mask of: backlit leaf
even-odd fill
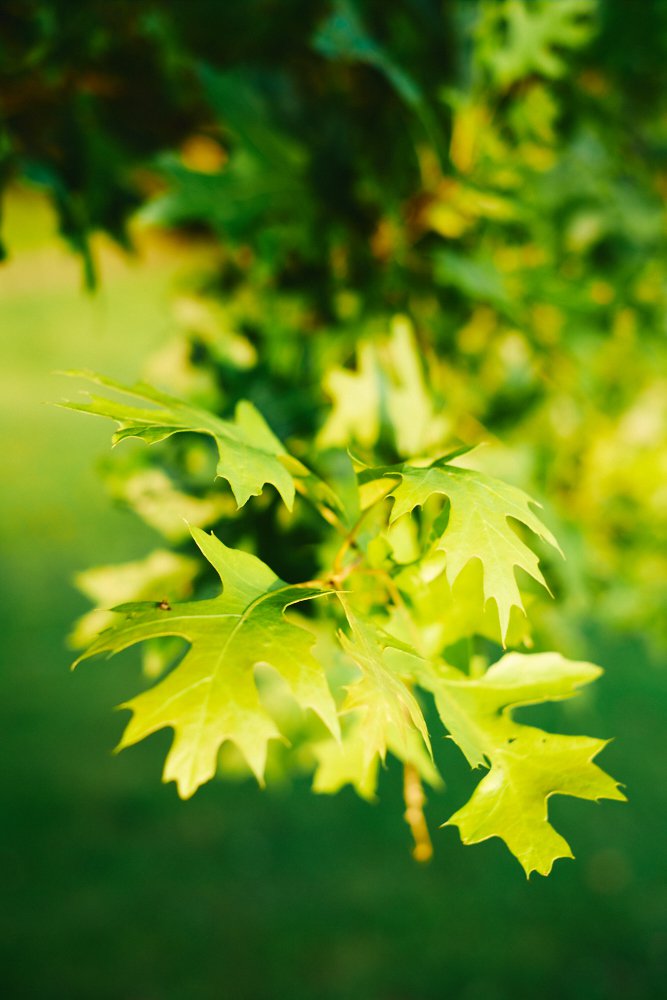
[[[510,712],[516,707],[573,697],[578,688],[596,679],[602,671],[591,663],[571,662],[554,652],[529,655],[508,653],[477,680],[450,668],[428,670],[421,680],[433,690],[443,723],[472,766],[490,768],[468,803],[446,822],[459,827],[464,843],[474,844],[495,836],[502,838],[529,875],[534,870],[546,876],[557,858],[573,856],[568,844],[548,820],[548,799],[553,795],[567,795],[595,801],[603,798],[625,800],[617,782],[592,762],[606,744],[605,740],[549,733],[514,721]]]
[[[436,542],[436,547],[447,554],[446,575],[451,586],[470,560],[477,559],[482,563],[484,600],[493,599],[497,604],[503,641],[507,635],[512,607],[524,608],[515,576],[515,567],[519,567],[545,587],[546,583],[540,570],[537,557],[510,525],[508,518],[513,518],[526,526],[543,540],[558,549],[557,542],[532,509],[537,503],[518,488],[475,471],[450,465],[443,460],[424,468],[405,465],[396,474],[402,479],[394,494],[394,505],[391,516],[392,522],[424,504],[434,493],[446,496],[451,503],[448,524]]]
[[[165,763],[164,781],[176,780],[181,797],[187,798],[215,773],[218,750],[226,739],[236,744],[261,783],[263,778],[268,742],[281,736],[276,724],[261,702],[253,669],[260,664],[271,666],[284,679],[298,705],[316,712],[334,735],[338,734],[337,712],[322,668],[310,653],[315,640],[311,633],[285,619],[285,607],[320,595],[322,589],[286,585],[257,557],[227,547],[213,536],[193,528],[193,538],[220,577],[224,589],[217,598],[162,607],[151,604],[134,604],[116,609],[124,619],[101,634],[80,659],[103,653],[114,653],[155,636],[180,636],[190,642],[190,649],[180,664],[157,685],[123,705],[134,713],[118,748],[126,747],[163,728],[172,726],[175,737]]]
[[[114,444],[131,437],[139,438],[150,445],[182,432],[207,434],[214,439],[219,453],[217,476],[228,481],[239,507],[244,505],[251,496],[259,495],[267,482],[274,485],[288,508],[292,508],[295,492],[294,474],[287,469],[283,461],[290,457],[251,402],[243,400],[237,405],[234,420],[225,420],[209,412],[190,405],[142,383],[129,387],[94,374],[73,372],[125,396],[155,404],[150,408],[133,405],[100,396],[92,396],[87,403],[66,402],[61,405],[68,408],[111,418],[119,424],[113,438]],[[292,458],[291,467],[308,472]]]

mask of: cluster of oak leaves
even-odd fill
[[[465,670],[452,666],[441,655],[462,640],[486,639],[503,647],[529,644],[524,602],[514,570],[546,587],[532,544],[537,540],[558,548],[525,492],[466,466],[466,448],[444,455],[435,442],[417,459],[387,467],[371,467],[342,449],[331,449],[326,481],[288,453],[253,404],[242,400],[229,421],[142,384],[128,388],[94,376],[110,393],[67,406],[117,420],[114,443],[133,436],[151,445],[183,432],[211,437],[217,446],[217,477],[228,481],[239,509],[273,485],[288,511],[303,502],[320,514],[332,539],[327,564],[315,579],[287,584],[254,554],[224,545],[213,533],[190,527],[194,542],[220,579],[219,593],[207,599],[177,602],[174,597],[190,592],[200,564],[186,555],[162,550],[114,577],[121,594],[168,592],[164,599],[127,603],[81,622],[75,639],[90,642],[81,659],[147,642],[156,655],[148,670],[163,677],[125,705],[133,714],[119,745],[126,747],[167,726],[175,735],[165,763],[164,781],[175,781],[184,799],[216,774],[220,747],[232,745],[263,784],[269,744],[286,738],[295,704],[318,717],[299,741],[313,765],[315,791],[331,793],[350,782],[363,797],[373,798],[380,764],[389,752],[405,764],[407,815],[416,838],[416,856],[426,858],[431,848],[423,824],[421,782],[437,788],[442,782],[433,759],[432,740],[449,734],[473,768],[487,769],[469,801],[446,821],[458,827],[465,844],[500,836],[525,869],[548,875],[556,858],[572,856],[569,845],[548,821],[548,797],[561,793],[591,800],[624,798],[616,782],[593,762],[606,743],[590,737],[554,734],[513,720],[514,707],[569,698],[601,673],[590,663],[569,661],[556,652],[508,652],[489,667],[481,655],[472,655]],[[109,593],[103,568],[81,581],[93,598]],[[445,731],[429,734],[422,707],[431,696]],[[415,358],[409,325],[399,318],[393,336]],[[344,415],[335,407],[320,437],[325,442]],[[189,649],[179,660],[169,642],[186,640]],[[434,414],[422,425],[433,435]]]
[[[403,762],[407,812],[420,858],[431,851],[423,816],[423,784],[439,788],[438,743],[447,734],[482,776],[469,802],[448,818],[468,844],[499,836],[526,869],[544,874],[571,849],[547,820],[550,795],[623,799],[619,786],[593,762],[605,741],[549,733],[514,720],[513,709],[568,698],[599,675],[597,666],[531,651],[530,616],[538,647],[580,648],[575,625],[594,611],[603,622],[658,633],[665,599],[653,582],[664,574],[666,382],[660,374],[667,309],[665,260],[666,122],[660,101],[637,103],[615,75],[613,58],[598,65],[585,55],[596,29],[593,0],[517,0],[482,5],[470,39],[471,65],[455,86],[427,96],[371,35],[353,4],[340,0],[312,43],[350,99],[346,114],[365,107],[371,70],[393,91],[416,121],[391,139],[414,144],[415,188],[393,179],[389,166],[375,179],[364,169],[362,196],[382,208],[370,238],[342,223],[323,230],[332,200],[313,188],[310,140],[284,133],[252,74],[206,72],[204,81],[224,127],[162,164],[165,192],[147,203],[144,218],[165,227],[204,222],[214,232],[220,272],[206,294],[182,295],[176,306],[183,335],[164,345],[147,373],[188,404],[141,385],[128,390],[97,378],[109,392],[73,407],[117,420],[116,442],[131,436],[162,447],[123,452],[105,476],[110,489],[170,543],[139,562],[86,571],[78,583],[99,608],[77,624],[74,640],[86,657],[142,643],[145,673],[155,685],[126,704],[132,713],[122,747],[168,726],[175,732],[164,773],[186,798],[217,772],[253,771],[261,783],[285,767],[312,772],[315,791],[333,793],[347,783],[372,800],[387,753]],[[488,475],[496,468],[550,501],[548,516],[567,548],[567,565],[527,494]],[[312,554],[314,573],[290,572],[289,548]],[[564,613],[549,613],[538,552]],[[487,450],[447,453],[452,441],[473,445],[490,439]],[[324,396],[332,405],[314,440]],[[307,259],[296,279],[292,257]],[[204,532],[212,526],[232,547]]]

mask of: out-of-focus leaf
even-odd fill
[[[594,30],[592,18],[597,6],[593,0],[501,0],[484,4],[482,19],[477,30],[479,39],[478,57],[496,85],[504,89],[533,73],[537,73],[547,78],[559,78],[567,72],[567,65],[560,53],[569,49],[579,49],[589,41]]]
[[[399,454],[406,456],[422,454],[439,445],[447,436],[449,429],[448,421],[438,406],[426,378],[424,362],[420,355],[413,326],[407,318],[399,315],[392,318],[390,336],[382,340],[362,341],[358,347],[356,372],[337,365],[324,375],[323,388],[332,399],[332,409],[319,435],[319,443],[325,446],[342,445],[351,440],[366,448],[373,448],[384,436],[392,439]]]
[[[352,0],[335,0],[334,11],[330,17],[320,28],[314,37],[313,44],[316,50],[328,58],[364,63],[373,67],[383,73],[404,101],[411,106],[418,106],[423,100],[419,87],[409,74],[399,67],[387,53],[366,31]]]

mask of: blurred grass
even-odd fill
[[[261,794],[253,783],[209,785],[186,805],[157,780],[168,733],[114,758],[109,754],[122,729],[122,717],[109,709],[142,686],[137,663],[130,655],[69,673],[64,637],[84,602],[67,584],[75,570],[92,563],[141,556],[150,542],[150,532],[105,499],[93,465],[108,445],[109,427],[45,405],[70,390],[52,370],[88,366],[122,378],[135,378],[147,353],[169,329],[167,290],[181,264],[177,254],[154,253],[148,262],[128,262],[101,243],[102,292],[90,299],[81,294],[79,264],[58,245],[42,201],[24,191],[9,205],[8,238],[15,255],[0,273],[0,417],[3,428],[4,487],[0,498],[3,598],[0,608],[4,664],[0,719],[2,736],[3,880],[1,921],[3,996],[47,1000],[417,1000],[512,1000],[517,997],[648,998],[662,996],[667,952],[667,861],[664,848],[667,802],[661,757],[667,690],[665,673],[651,663],[639,638],[612,638],[594,621],[590,628],[591,652],[609,671],[592,699],[556,710],[563,728],[619,737],[605,752],[606,767],[629,786],[630,806],[554,801],[550,812],[574,846],[577,862],[559,862],[550,880],[528,881],[498,842],[462,849],[455,831],[434,829],[436,859],[423,869],[409,859],[409,834],[402,822],[398,774],[387,770],[380,804],[371,808],[347,792],[335,798],[313,797],[305,784]],[[474,782],[453,747],[440,747],[448,792],[432,799],[428,813],[433,828],[455,809]]]

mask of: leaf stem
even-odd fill
[[[334,558],[332,569],[333,576],[337,576],[341,571],[343,567],[343,561],[350,547],[354,545],[357,534],[363,522],[367,515],[376,505],[384,500],[395,487],[395,484],[391,484],[391,488],[384,494],[378,497],[363,510],[355,522],[346,534],[341,545]]]
[[[357,520],[352,527],[346,534],[341,545],[335,555],[332,566],[332,576],[337,577],[341,572],[343,568],[343,562],[346,555],[350,548],[354,543],[356,535],[366,515],[371,508],[371,506],[361,513]]]

